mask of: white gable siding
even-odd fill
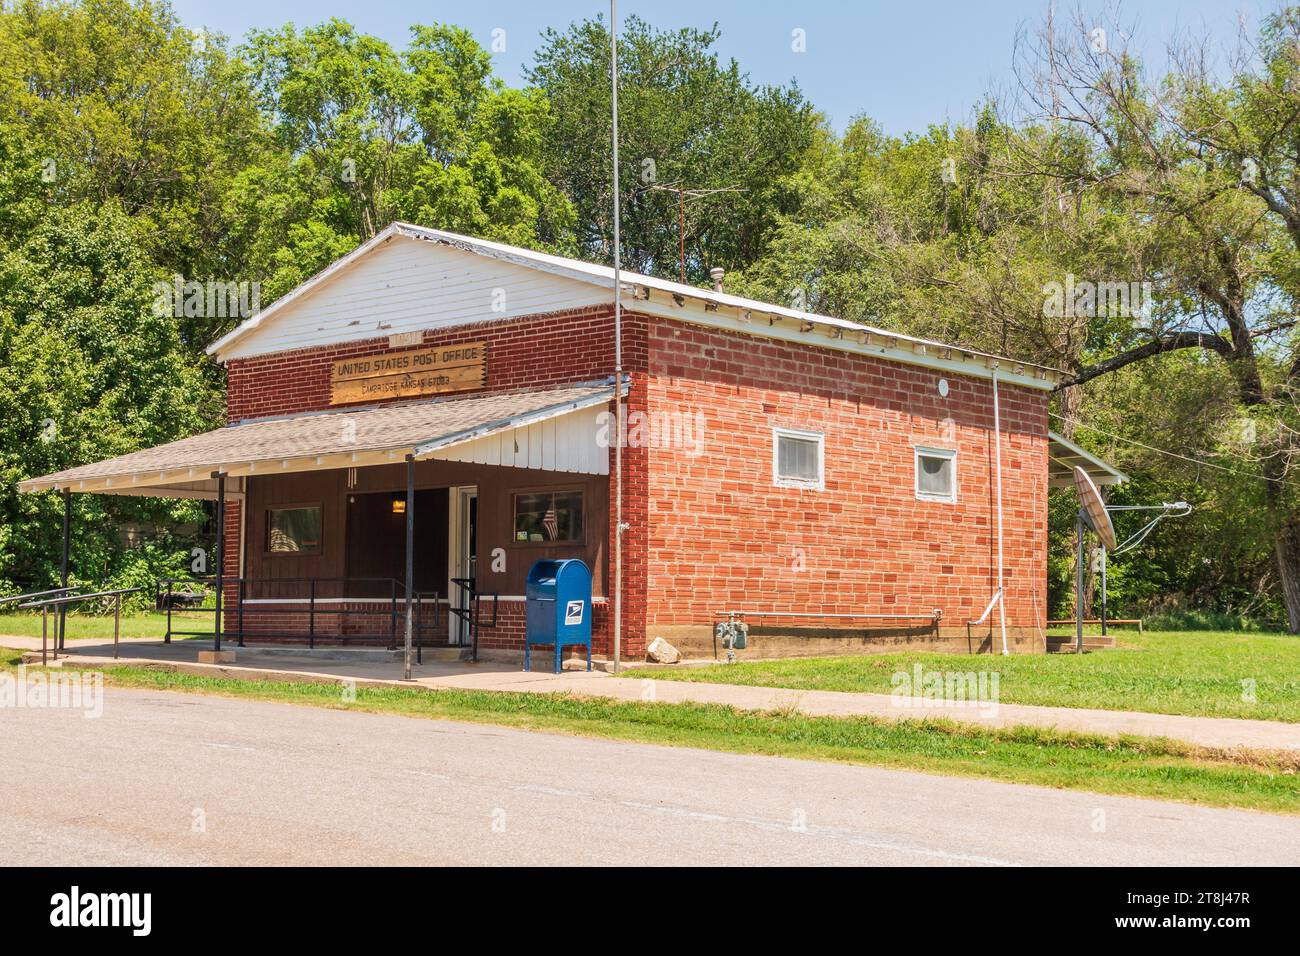
[[[609,449],[598,441],[602,421],[600,416],[608,411],[604,405],[599,405],[439,450],[427,456],[433,459],[561,472],[601,475],[609,475]]]
[[[222,353],[223,360],[367,339],[388,335],[602,304],[611,300],[611,294],[594,285],[422,240],[396,236],[298,301],[291,302],[264,326],[252,330]],[[505,290],[504,311],[493,311],[495,289]]]

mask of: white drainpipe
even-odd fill
[[[995,363],[992,371],[995,442],[996,495],[997,507],[997,599],[1000,621],[1002,653],[1008,655],[1005,603],[1003,544],[1003,506],[1000,421],[1000,405],[998,385],[998,367]]]

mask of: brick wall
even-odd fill
[[[629,313],[624,322],[624,368],[633,380],[627,414],[704,416],[700,447],[631,447],[624,449],[624,657],[639,658],[649,637],[708,634],[716,610],[731,607],[845,613],[926,613],[940,607],[950,637],[979,615],[992,594],[996,577],[990,382],[828,349],[792,344]],[[1045,615],[1047,479],[1047,395],[1005,384],[1002,393],[1005,542],[1008,619],[1015,635],[1039,640]],[[488,391],[541,388],[606,377],[613,364],[612,310],[607,306],[424,333],[425,346],[482,340],[488,343]],[[232,361],[229,370],[229,420],[329,409],[329,368],[336,360],[383,351],[387,340],[376,340]],[[777,489],[772,483],[772,427],[777,425],[825,433],[826,490]],[[919,502],[914,495],[914,444],[958,450],[958,503]],[[515,651],[522,643],[522,603],[502,602],[500,626],[480,638],[487,651]],[[612,652],[610,605],[596,605],[594,644],[598,654]],[[233,506],[227,524],[227,573],[237,575],[238,509]],[[609,553],[612,564],[615,502],[610,494]],[[941,376],[950,384],[946,399],[936,389]]]
[[[700,447],[654,447],[648,463],[648,636],[704,637],[715,612],[724,608],[849,613],[926,613],[938,607],[949,635],[980,615],[996,586],[996,512],[994,506],[991,382],[842,352],[658,321],[649,326],[649,403],[656,411],[704,415],[705,430]],[[1045,610],[1047,491],[1047,394],[1002,384],[1004,543],[1008,622],[1025,649],[1040,649]],[[820,432],[825,435],[825,489],[821,491],[775,487],[772,474],[773,426]],[[914,445],[957,449],[958,497],[956,505],[916,499]],[[951,391],[943,399],[936,384],[945,376]]]
[[[614,351],[612,305],[517,319],[505,319],[461,328],[425,332],[422,345],[437,346],[479,340],[487,342],[487,386],[481,392],[545,388],[606,378],[612,374]],[[320,411],[339,406],[330,406],[330,368],[337,360],[389,351],[386,337],[364,341],[234,360],[228,366],[228,420],[232,422],[253,418]],[[625,550],[624,653],[630,657],[644,654],[644,545],[637,553],[635,542],[644,542],[645,516],[644,479],[630,476],[624,487],[634,490],[625,500],[624,520],[634,525]],[[499,627],[481,632],[480,646],[487,651],[517,651],[523,646],[523,603],[507,601],[499,603]],[[634,375],[646,369],[646,319],[625,313],[623,332],[624,369]],[[604,603],[594,607],[593,642],[597,653],[612,654],[612,621]],[[239,523],[234,511],[227,521],[227,574],[238,575]],[[630,472],[637,468],[637,449],[625,450],[625,468]],[[276,620],[276,629],[306,622],[285,617]],[[634,401],[645,403],[644,381],[640,382]],[[614,503],[611,495],[609,524],[611,555]],[[456,399],[476,393],[469,391],[455,394]],[[609,581],[607,568],[597,577]],[[367,617],[358,611],[358,622]]]
[[[424,332],[423,345],[436,347],[469,341],[487,342],[487,387],[479,391],[506,391],[550,387],[602,378],[612,374],[613,360],[612,307],[582,309],[526,319],[506,319],[450,330]],[[228,421],[302,413],[342,406],[330,406],[330,372],[333,362],[388,351],[386,337],[363,341],[233,360],[228,365]]]

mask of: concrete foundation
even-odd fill
[[[1001,637],[999,628],[984,626],[977,628],[933,626],[858,628],[793,627],[788,625],[768,626],[750,624],[747,649],[735,651],[736,660],[876,654],[910,651],[961,654],[1001,653]],[[654,626],[648,630],[647,642],[661,636],[681,652],[684,660],[725,659],[727,650],[714,642],[713,629],[711,625]],[[1008,627],[1007,642],[1009,651],[1018,654],[1047,652],[1043,631]]]

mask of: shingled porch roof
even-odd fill
[[[613,384],[602,384],[331,411],[239,423],[165,444],[23,481],[17,486],[22,493],[54,490],[165,497],[216,498],[216,472],[231,478],[403,462],[407,454],[419,459],[437,456],[444,449],[548,421],[613,400]],[[241,481],[230,488],[230,497],[238,497],[243,490]]]

